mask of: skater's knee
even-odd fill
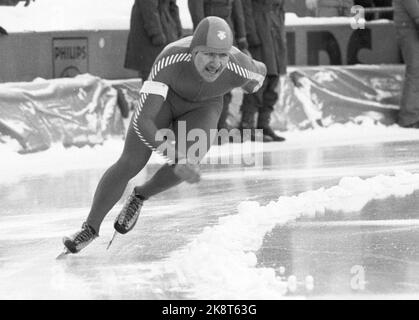
[[[144,162],[137,158],[129,157],[125,156],[121,156],[115,164],[115,165],[122,173],[125,176],[129,179],[133,178],[135,176],[144,168],[145,164]]]

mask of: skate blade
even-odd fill
[[[62,259],[68,255],[69,253],[70,255],[70,251],[66,248],[64,248],[63,252],[59,254],[56,258],[56,260],[58,260]]]
[[[108,245],[106,250],[108,250],[113,242],[117,234],[117,231],[114,231],[114,233]]]

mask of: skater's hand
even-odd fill
[[[200,175],[199,166],[196,164],[187,163],[185,164],[176,164],[174,168],[174,173],[183,180],[184,180],[189,183],[196,183],[200,181]]]

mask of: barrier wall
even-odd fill
[[[44,150],[50,147],[52,143],[61,143],[66,146],[80,146],[101,143],[108,137],[117,135],[122,137],[126,133],[122,118],[128,118],[131,111],[135,109],[141,85],[141,79],[130,79],[109,81],[85,74],[69,79],[40,80],[28,82],[0,84],[0,135],[7,135],[17,140],[21,145],[23,153]],[[358,122],[367,121],[391,124],[395,122],[403,79],[404,67],[400,65],[390,66],[377,65],[373,66],[356,65],[358,66],[330,66],[290,68],[288,76],[283,78],[279,101],[276,105],[271,124],[276,129],[284,130],[303,129],[320,126],[326,126],[338,122],[344,123],[349,121]],[[227,120],[232,125],[237,127],[240,120],[240,106],[243,95],[241,90],[236,89],[229,109],[230,113]]]
[[[127,30],[102,30],[100,31],[75,31],[11,33],[7,36],[0,36],[0,82],[31,81],[38,77],[48,79],[73,76],[80,74],[88,73],[106,79],[115,79],[136,78],[139,73],[123,68],[127,35]]]
[[[7,36],[0,36],[0,82],[25,81],[30,81],[38,77],[48,79],[64,77],[87,73],[106,79],[127,79],[137,77],[137,73],[123,68],[128,30],[93,30],[91,31],[31,32],[23,33],[11,33]],[[393,23],[388,21],[381,21],[367,22],[364,29],[352,30],[349,18],[332,18],[328,19],[302,18],[287,25],[288,56],[290,65],[348,65],[360,63],[367,64],[400,63]]]

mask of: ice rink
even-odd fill
[[[54,260],[62,250],[61,238],[77,230],[86,217],[97,182],[104,170],[117,158],[122,147],[122,141],[109,141],[102,146],[65,149],[58,147],[36,154],[22,156],[10,149],[2,150],[0,190],[0,299],[197,299],[366,298],[419,298],[419,135],[415,129],[351,126],[342,128],[314,130],[288,135],[285,143],[266,144],[262,151],[262,164],[258,166],[235,164],[207,164],[202,166],[202,181],[196,185],[183,184],[148,201],[134,230],[128,234],[117,237],[110,249],[105,249],[113,233],[113,222],[132,186],[143,181],[159,167],[159,159],[152,160],[145,171],[131,182],[123,198],[105,219],[98,239],[79,254],[68,256],[62,260]],[[245,152],[241,146],[214,147],[211,160],[230,152],[244,156]]]

